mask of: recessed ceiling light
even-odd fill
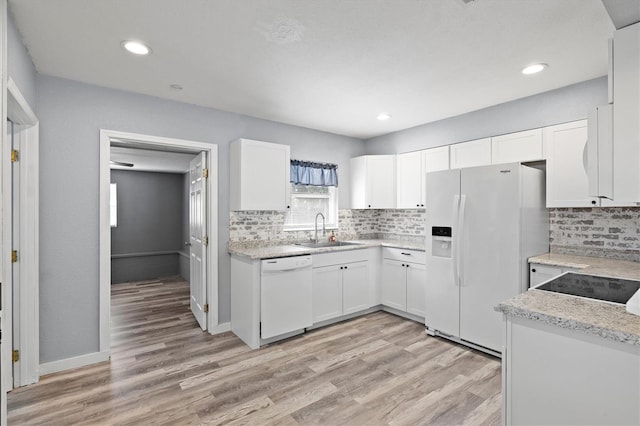
[[[543,63],[535,63],[537,64],[532,64],[522,69],[522,73],[526,75],[530,75],[533,74],[538,73],[544,70],[548,65]]]
[[[383,121],[387,120],[392,117],[389,114],[385,113],[380,113],[377,117],[378,120]]]
[[[139,55],[146,55],[151,53],[151,49],[147,46],[141,42],[135,41],[122,41],[122,47],[128,51],[134,54]]]

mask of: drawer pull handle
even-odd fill
[[[405,255],[410,256],[412,254],[410,253],[401,252],[402,255]]]
[[[531,270],[531,272],[535,273],[536,271],[535,267],[534,269]]]

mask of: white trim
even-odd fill
[[[40,374],[44,375],[85,366],[110,360],[110,356],[108,352],[97,352],[45,363],[40,364]]]
[[[206,151],[210,170],[207,187],[208,213],[209,244],[207,252],[207,302],[210,308],[207,317],[207,330],[216,330],[218,326],[218,178],[218,147],[214,144],[109,130],[100,129],[100,235],[100,315],[100,353],[110,353],[110,299],[111,277],[110,265],[111,259],[111,231],[109,217],[110,152],[111,141],[139,143],[143,144],[184,148],[195,151]]]
[[[180,255],[180,252],[177,250],[167,250],[169,251],[164,251],[142,252],[132,253],[112,254],[111,259],[133,258],[140,257],[166,256],[167,255]]]
[[[212,335],[220,334],[229,331],[231,331],[231,324],[232,323],[228,322],[227,323],[223,323],[209,329],[209,333]]]
[[[11,345],[6,344],[12,340],[11,331],[7,326],[6,318],[7,314],[5,307],[11,304],[10,281],[6,281],[7,276],[6,259],[8,251],[5,230],[6,217],[5,213],[6,205],[5,182],[2,182],[1,187],[3,192],[0,198],[0,233],[0,254],[3,258],[0,262],[2,266],[2,274],[0,278],[3,284],[1,288],[0,323],[2,330],[2,337],[0,341],[0,425],[5,426],[7,422],[7,396],[4,384],[4,376],[11,372],[10,362]],[[6,169],[8,161],[5,148],[7,144],[6,130],[7,104],[6,76],[7,70],[7,0],[0,0],[0,76],[2,76],[0,80],[0,150],[3,155],[0,166],[0,178],[6,179]]]
[[[7,83],[7,117],[13,122],[22,125],[33,126],[38,123],[38,119],[25,98],[24,97],[13,79],[10,76]]]

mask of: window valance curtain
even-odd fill
[[[325,163],[319,163],[297,160],[291,160],[290,165],[290,182],[296,184],[318,186],[338,186],[337,165]]]

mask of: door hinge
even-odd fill
[[[12,250],[11,253],[11,261],[12,263],[16,263],[18,260],[18,251],[16,250]]]
[[[19,355],[19,350],[13,350],[12,353],[12,362],[14,363],[18,362],[20,358]]]
[[[209,172],[208,168],[204,168],[202,171],[202,177],[204,178],[208,178],[209,174]]]
[[[204,307],[204,309],[203,309],[205,313],[208,313],[209,311],[209,304],[205,304]]]
[[[19,161],[19,154],[18,150],[14,149],[12,149],[11,152],[11,162],[14,163],[18,161]]]
[[[209,240],[208,236],[205,236],[203,239],[203,245],[208,246],[209,242]]]

